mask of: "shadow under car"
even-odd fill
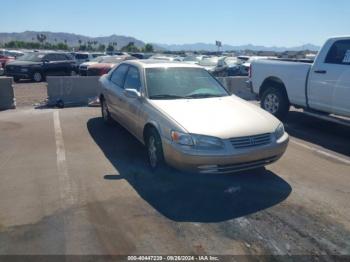
[[[175,170],[171,168],[166,168],[160,172],[154,173],[148,168],[146,148],[124,129],[117,124],[111,127],[106,126],[101,118],[92,118],[87,123],[87,127],[91,136],[118,172],[118,174],[101,174],[101,178],[108,180],[112,183],[122,179],[126,180],[136,191],[139,195],[161,214],[174,221],[181,222],[221,222],[255,213],[281,203],[290,195],[292,188],[287,182],[272,172],[264,169],[257,171],[249,171],[228,175],[195,174]]]

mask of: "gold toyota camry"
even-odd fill
[[[149,162],[152,169],[158,169],[165,163],[182,170],[187,170],[202,173],[229,173],[262,167],[277,161],[284,153],[288,145],[289,137],[285,131],[282,123],[275,117],[254,105],[228,93],[224,87],[204,69],[198,66],[181,63],[150,60],[135,60],[122,63],[100,78],[101,86],[100,98],[103,118],[106,123],[116,121],[124,127],[147,147]]]

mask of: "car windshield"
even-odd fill
[[[217,97],[228,96],[227,92],[206,70],[199,68],[179,68],[150,68],[146,69],[146,77],[148,97],[151,99],[167,99],[200,98]]]
[[[219,59],[217,58],[206,58],[208,59],[204,59],[199,62],[199,65],[204,66],[216,66],[218,63]]]
[[[19,61],[26,61],[37,62],[41,62],[43,58],[46,55],[39,53],[29,53],[25,54],[17,59]]]

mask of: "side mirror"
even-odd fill
[[[46,59],[42,61],[44,62],[43,63],[45,64],[50,62],[50,61]]]
[[[125,96],[130,97],[128,98],[133,98],[135,99],[141,97],[141,96],[140,92],[135,89],[125,89],[124,92]]]

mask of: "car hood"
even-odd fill
[[[16,60],[14,61],[8,62],[7,65],[22,66],[40,65],[42,65],[42,62],[25,61],[20,61]]]
[[[91,68],[98,68],[96,69],[101,68],[111,68],[115,66],[115,64],[107,63],[96,63],[98,64],[94,64],[88,67]]]
[[[175,121],[180,125],[188,132],[194,134],[198,134],[217,137],[224,139],[268,133],[273,133],[278,126],[280,121],[270,114],[256,106],[235,96],[227,96],[229,97],[216,98],[194,99],[162,100],[149,100],[156,108]]]
[[[80,67],[86,67],[99,63],[97,62],[85,62],[81,64],[80,63]]]

